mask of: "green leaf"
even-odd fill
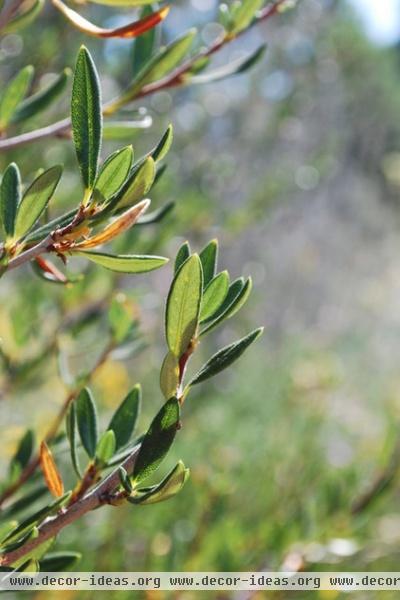
[[[130,494],[133,490],[132,484],[128,475],[126,471],[123,466],[120,466],[118,470],[120,480],[121,484],[126,492]]]
[[[120,344],[127,338],[131,331],[134,322],[131,315],[127,309],[123,297],[121,300],[118,295],[112,300],[108,314],[108,319],[112,333],[113,340],[118,344]]]
[[[214,315],[225,299],[227,295],[229,287],[229,275],[227,271],[223,271],[217,275],[214,279],[212,279],[205,289],[203,297],[200,318],[200,323],[210,318]]]
[[[10,532],[4,540],[6,542],[16,541],[19,537],[24,535],[35,526],[41,523],[48,516],[56,514],[62,506],[63,507],[67,503],[71,496],[71,491],[47,505],[30,515],[20,523],[19,523],[17,527]]]
[[[204,248],[199,255],[202,264],[203,272],[203,284],[205,288],[214,277],[216,272],[218,255],[218,240],[213,240],[208,244]]]
[[[174,278],[168,295],[166,309],[166,337],[168,346],[171,352],[179,359],[186,351],[197,332],[202,295],[202,269],[200,259],[196,253],[189,257],[176,274]]]
[[[202,382],[212,377],[228,367],[240,357],[244,352],[263,332],[263,328],[258,328],[245,337],[234,343],[225,347],[212,356],[209,361],[205,364],[189,383],[189,386]]]
[[[14,18],[10,20],[4,28],[1,29],[3,34],[13,33],[17,31],[19,32],[24,29],[33,22],[43,9],[46,0],[35,0],[27,10],[23,12],[19,12]]]
[[[75,70],[72,93],[71,106],[72,133],[79,166],[84,184],[86,189],[92,189],[97,176],[98,163],[101,145],[102,127],[101,92],[96,68],[88,50],[83,45],[79,52]]]
[[[253,20],[255,16],[257,11],[261,8],[264,3],[264,0],[242,0],[242,2],[235,5],[231,13],[232,23],[232,33],[236,34],[245,29],[250,25]]]
[[[127,273],[145,273],[159,268],[168,262],[167,258],[155,256],[137,255],[117,255],[117,256],[96,252],[81,251],[73,253],[86,258],[91,261],[113,271]]]
[[[241,307],[245,304],[251,292],[252,286],[252,279],[249,277],[243,286],[241,280],[236,280],[229,288],[227,296],[221,306],[213,316],[211,322],[202,330],[200,336],[212,330],[225,320],[231,317],[238,312]],[[235,290],[237,294],[233,294]],[[236,290],[240,287],[239,291]]]
[[[79,479],[82,477],[81,469],[80,468],[77,450],[77,434],[76,411],[75,402],[72,402],[67,413],[66,418],[66,433],[69,441],[71,460],[74,470]]]
[[[179,424],[180,412],[179,401],[175,398],[170,398],[163,406],[152,422],[142,442],[135,464],[133,475],[134,482],[137,483],[150,476],[158,467],[166,455],[175,437]]]
[[[100,438],[97,445],[96,450],[95,459],[96,463],[102,467],[107,465],[108,461],[112,458],[115,452],[116,448],[116,439],[114,431],[110,430],[106,430]]]
[[[185,466],[183,462],[179,461],[177,465],[170,472],[158,485],[147,488],[138,489],[134,495],[128,498],[131,503],[145,505],[161,502],[173,497],[180,492],[188,478],[190,471]]]
[[[18,238],[23,237],[33,226],[42,214],[55,191],[61,177],[62,171],[62,166],[54,166],[37,177],[26,191],[18,207],[15,224],[15,230],[14,235]]]
[[[245,73],[261,59],[265,53],[267,47],[264,43],[252,53],[249,55],[234,61],[212,71],[189,77],[190,84],[205,84],[222,80],[232,76]]]
[[[24,98],[30,85],[34,72],[33,66],[27,66],[22,69],[8,85],[3,92],[0,102],[0,130],[6,128],[10,122],[18,106]]]
[[[127,395],[114,414],[107,429],[113,431],[115,435],[116,445],[116,451],[128,443],[134,431],[140,411],[141,401],[141,387],[138,383]]]
[[[11,461],[10,466],[10,472],[13,472],[16,468],[20,473],[28,464],[32,455],[35,439],[34,433],[32,430],[28,429],[25,433],[20,440],[16,451]]]
[[[12,123],[18,123],[26,120],[34,116],[45,109],[55,101],[64,90],[71,74],[71,70],[67,68],[62,71],[48,86],[34,94],[22,102],[21,103],[16,110],[12,118]]]
[[[176,395],[179,385],[179,378],[180,372],[179,365],[179,361],[177,357],[169,351],[166,355],[163,362],[161,369],[160,376],[160,387],[163,394],[166,399],[168,399]]]
[[[176,274],[179,269],[182,265],[189,257],[191,253],[191,251],[190,246],[188,241],[185,241],[181,246],[178,251],[176,256],[174,268],[174,273]]]
[[[156,47],[156,45],[160,37],[161,27],[153,27],[141,35],[134,39],[133,46],[133,60],[132,62],[134,74],[138,73],[143,66],[151,57]],[[154,10],[149,6],[145,6],[140,13],[140,19],[146,18],[152,14]]]
[[[145,196],[150,190],[154,181],[156,172],[154,159],[149,156],[135,170],[126,182],[123,187],[115,202],[116,207],[119,210],[133,205],[145,197]]]
[[[13,237],[14,233],[16,215],[21,196],[21,181],[19,169],[15,163],[11,163],[4,172],[0,188],[0,218],[3,230],[7,238],[8,237]]]
[[[122,106],[135,98],[144,86],[161,79],[176,67],[188,53],[193,43],[197,30],[191,29],[180,37],[161,49],[151,60],[147,62],[134,79],[132,83],[116,102],[116,106]]]
[[[163,160],[168,153],[172,144],[173,138],[173,128],[171,124],[170,124],[167,129],[160,141],[151,153],[152,158],[156,162]]]
[[[171,211],[175,206],[175,202],[168,202],[163,206],[149,213],[147,213],[140,217],[136,224],[137,225],[147,225],[157,223],[164,219]]]
[[[61,551],[47,554],[42,558],[40,560],[40,571],[45,572],[61,572],[66,570],[70,568],[77,562],[81,559],[82,555],[78,552],[68,551]]]
[[[76,401],[76,408],[77,424],[80,437],[83,446],[90,458],[94,458],[98,441],[98,434],[97,411],[94,400],[88,388],[84,388],[80,393]]]
[[[97,178],[94,191],[96,200],[103,202],[108,201],[113,195],[119,191],[129,174],[132,165],[133,157],[133,150],[132,146],[128,146],[111,154],[104,163]]]

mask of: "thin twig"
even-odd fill
[[[179,86],[185,83],[185,76],[199,59],[211,56],[223,47],[244,34],[250,28],[241,31],[235,36],[224,35],[217,39],[212,45],[207,48],[203,49],[194,56],[172,71],[169,75],[162,79],[144,86],[135,96],[129,99],[129,102],[141,98],[145,97],[165,89]],[[45,138],[62,135],[69,130],[71,123],[70,118],[66,118],[52,124],[33,131],[0,140],[0,152],[16,148]],[[281,6],[285,4],[288,0],[278,0],[265,7],[253,22],[254,25],[267,20],[278,12]],[[118,98],[104,105],[103,110],[103,114],[110,115],[117,111],[121,107]]]
[[[0,496],[0,507],[22,487],[27,482],[36,471],[40,463],[40,458],[38,452],[23,470],[17,480],[2,492]],[[59,412],[50,427],[44,439],[45,443],[50,443],[55,437],[62,423],[70,405],[78,395],[82,387],[82,385],[68,393],[61,407]],[[88,376],[88,379],[92,378],[98,369],[104,364],[114,347],[111,342],[102,352]]]
[[[65,527],[80,518],[87,513],[103,505],[112,504],[113,499],[112,497],[113,493],[120,483],[119,474],[118,467],[93,490],[83,498],[79,500],[64,511],[55,517],[49,518],[40,526],[38,536],[14,551],[0,557],[0,565],[5,566],[10,565],[38,547],[46,541],[54,537]],[[133,470],[140,446],[136,446],[127,459],[122,463],[122,467],[130,474]]]

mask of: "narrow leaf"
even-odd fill
[[[112,458],[115,452],[116,448],[116,440],[115,435],[113,430],[107,430],[100,438],[97,445],[95,457],[96,463],[103,467],[107,465],[108,461]]]
[[[102,127],[101,96],[100,87],[97,72],[89,51],[83,45],[79,52],[74,77],[71,105],[71,114],[73,138],[82,178],[86,189],[92,189],[97,176],[98,162],[101,147]]]
[[[94,457],[98,440],[98,433],[97,412],[94,400],[88,388],[84,388],[80,393],[76,401],[76,412],[78,429],[83,446],[90,458]]]
[[[173,138],[173,129],[172,125],[169,125],[166,131],[160,141],[151,153],[151,156],[155,162],[161,161],[167,155],[170,148],[172,144]]]
[[[14,233],[16,214],[21,195],[21,182],[19,169],[15,163],[11,163],[4,172],[0,188],[0,218],[3,230],[7,238],[8,237],[13,237]]]
[[[32,66],[27,66],[22,69],[8,85],[5,89],[0,100],[0,129],[5,129],[10,122],[18,106],[24,98],[28,90],[33,76],[34,70]]]
[[[255,16],[257,11],[260,9],[264,2],[264,0],[242,0],[241,4],[237,4],[232,12],[232,33],[236,34],[245,29],[250,25],[253,20]]]
[[[204,248],[199,255],[202,265],[203,271],[203,280],[204,288],[214,278],[216,271],[218,255],[218,240],[213,240],[208,244]]]
[[[233,291],[235,282],[231,285],[226,298],[217,312],[212,318],[213,319],[201,332],[202,335],[212,330],[225,320],[230,318],[240,310],[247,300],[251,292],[252,286],[252,281],[250,276],[235,296],[231,292],[231,288]]]
[[[120,466],[118,470],[120,480],[121,484],[126,492],[130,494],[133,490],[132,484],[128,475],[125,469],[121,466]]]
[[[168,399],[176,395],[179,385],[179,376],[180,372],[179,367],[179,361],[177,357],[169,351],[165,357],[161,368],[160,377],[160,387],[163,394],[166,399]]]
[[[51,452],[45,442],[43,441],[40,446],[40,462],[43,474],[48,488],[52,495],[58,498],[64,495],[64,487],[62,479],[54,460]]]
[[[217,69],[197,75],[188,77],[189,84],[205,84],[222,80],[235,75],[242,74],[249,70],[253,66],[264,56],[267,47],[264,43],[252,53],[244,57],[227,64]]]
[[[168,262],[167,258],[155,256],[137,255],[118,255],[116,256],[97,252],[79,251],[74,254],[84,257],[93,262],[113,271],[127,273],[145,273],[160,268]]]
[[[124,26],[115,28],[107,29],[99,27],[83,17],[78,13],[70,8],[60,0],[52,0],[53,5],[79,30],[88,35],[100,38],[133,38],[141,35],[158,24],[165,19],[169,11],[169,7],[165,7],[151,14],[143,19],[131,22]]]
[[[244,352],[263,332],[263,327],[255,330],[240,340],[222,349],[213,356],[210,359],[200,370],[189,383],[189,386],[202,382],[217,374],[228,367],[240,357]]]
[[[132,146],[128,146],[115,152],[107,158],[101,169],[95,185],[95,195],[97,201],[105,202],[111,198],[121,187],[127,178],[131,168],[133,159],[133,150]]]
[[[202,322],[213,316],[226,298],[229,287],[229,275],[227,271],[223,271],[210,281],[204,292],[200,317],[200,321]]]
[[[179,461],[178,463],[162,481],[157,485],[147,489],[138,489],[136,493],[128,499],[131,503],[143,505],[153,504],[167,500],[179,493],[183,487],[189,476],[189,469],[186,469],[183,462]]]
[[[143,66],[151,57],[155,49],[160,36],[159,33],[161,28],[152,28],[134,40],[133,49],[133,72],[134,74],[138,73]],[[142,10],[140,15],[142,19],[151,15],[152,13],[152,8],[146,5]]]
[[[175,437],[179,424],[180,412],[179,401],[175,398],[170,398],[163,406],[152,422],[142,442],[135,464],[133,475],[133,479],[136,483],[150,476],[158,467],[166,455]]]
[[[68,412],[66,416],[66,433],[68,438],[70,449],[71,461],[76,474],[80,480],[82,473],[80,468],[77,450],[77,434],[76,411],[75,402],[71,402]]]
[[[19,104],[12,118],[12,123],[18,123],[26,120],[34,116],[44,110],[56,100],[64,90],[66,86],[71,73],[70,69],[66,68],[48,86],[34,94]]]
[[[72,567],[76,562],[80,560],[82,556],[80,553],[71,551],[60,551],[62,552],[47,553],[44,557],[40,559],[40,571],[45,572],[61,572],[66,570]]]
[[[168,295],[166,309],[166,337],[168,346],[171,351],[178,359],[185,353],[196,334],[198,325],[202,294],[202,272],[201,263],[198,255],[194,254],[189,257],[176,274],[173,281]]]
[[[137,133],[138,130],[150,128],[154,119],[149,115],[145,115],[137,120],[106,120],[103,125],[103,139],[108,140],[116,140],[119,142],[122,140],[127,140],[131,141],[133,136]]]
[[[113,431],[115,435],[116,445],[116,450],[128,443],[134,431],[140,411],[141,399],[141,385],[135,385],[133,389],[129,392],[114,414],[107,429]]]
[[[195,29],[191,29],[162,49],[149,61],[142,68],[131,84],[116,102],[116,107],[121,106],[132,100],[137,96],[144,86],[159,80],[165,76],[177,66],[182,61],[189,51],[192,45],[197,32]]]
[[[2,30],[3,34],[13,33],[17,31],[20,32],[32,23],[41,12],[45,4],[45,0],[36,0],[24,11],[18,12],[15,17],[12,18]]]
[[[177,273],[177,272],[182,265],[189,257],[191,253],[191,251],[190,246],[188,241],[185,241],[180,247],[176,256],[174,267],[174,272]]]
[[[132,174],[128,179],[122,188],[120,193],[115,201],[115,205],[118,210],[130,206],[143,198],[150,190],[154,181],[156,172],[154,159],[149,156],[144,161]]]
[[[55,191],[60,179],[62,172],[62,166],[54,166],[43,173],[36,178],[24,194],[18,207],[15,225],[15,237],[20,238],[26,234],[33,226],[42,214]]]

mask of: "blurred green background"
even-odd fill
[[[172,257],[185,238],[198,250],[212,237],[220,238],[220,264],[235,276],[253,274],[256,290],[238,318],[205,342],[196,360],[200,364],[210,353],[262,323],[267,327],[264,336],[236,366],[193,394],[184,410],[184,426],[164,469],[181,457],[193,473],[183,492],[169,503],[139,508],[101,509],[61,534],[56,548],[85,550],[79,570],[137,571],[326,570],[398,570],[400,547],[399,485],[396,478],[400,454],[400,202],[400,55],[395,35],[379,44],[369,38],[355,8],[344,1],[301,0],[296,9],[276,18],[242,38],[219,57],[221,62],[268,40],[267,57],[253,72],[221,83],[157,94],[143,104],[153,119],[153,127],[136,133],[133,143],[137,155],[150,149],[170,121],[175,125],[175,138],[166,173],[152,196],[154,207],[173,199],[177,207],[161,225],[136,231],[123,239],[124,249],[160,252]],[[157,379],[165,347],[162,339],[163,305],[171,277],[170,266],[151,275],[116,278],[97,268],[89,272],[85,281],[67,289],[40,282],[22,270],[3,282],[0,293],[0,328],[4,352],[19,364],[40,357],[18,382],[10,382],[4,370],[0,406],[1,439],[6,451],[3,469],[27,423],[42,434],[66,393],[54,357],[49,350],[61,321],[86,306],[109,301],[118,288],[141,321],[143,346],[132,359],[117,354],[96,375],[93,386],[105,422],[131,385],[141,381],[144,391],[143,428],[162,402]],[[0,42],[0,73],[2,82],[29,60],[36,68],[38,81],[45,81],[64,66],[73,66],[78,45],[84,40],[96,57],[106,100],[131,76],[132,44],[128,41],[102,43],[81,37],[49,6],[40,20],[22,35],[10,34]],[[16,159],[26,181],[40,168],[63,162],[66,166],[58,198],[59,208],[79,201],[80,188],[72,145],[68,140],[51,140],[0,156],[0,169]],[[83,328],[57,334],[61,362],[74,372],[94,362],[104,342],[105,321],[99,318]],[[215,0],[176,1],[162,32],[166,40],[197,23],[206,42],[214,33]],[[127,21],[127,14],[92,5],[84,11],[97,22],[112,25]],[[38,118],[36,125],[48,124],[68,111],[68,93],[55,109]],[[153,592],[131,597],[192,599],[192,592]],[[375,499],[362,511],[353,508],[381,476]],[[297,598],[342,598],[346,594],[322,592],[293,592]],[[263,598],[263,593],[236,594],[196,593],[196,597]],[[58,592],[45,597],[92,598],[91,593]],[[107,142],[103,155],[124,144]],[[360,592],[354,598],[375,598],[375,592]],[[376,4],[371,0],[361,3],[364,11]],[[274,592],[269,598],[285,598],[284,592]],[[119,592],[108,592],[109,598],[123,597]]]

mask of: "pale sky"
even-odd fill
[[[400,0],[349,0],[354,6],[360,15],[362,21],[364,22],[366,30],[370,38],[375,42],[382,45],[394,43],[400,39]]]

